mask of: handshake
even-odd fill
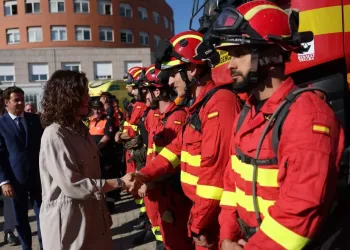
[[[137,194],[142,198],[146,196],[147,190],[147,185],[145,184],[146,180],[145,176],[138,172],[134,172],[136,173],[128,173],[121,178],[122,182],[123,180],[123,185],[122,190],[125,190],[133,194]]]

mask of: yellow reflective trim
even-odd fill
[[[200,185],[198,184],[196,188],[196,193],[199,197],[207,199],[220,200],[223,192],[223,188],[221,188],[214,186],[204,185]]]
[[[267,236],[280,245],[285,249],[289,250],[302,249],[309,241],[309,239],[300,235],[299,235],[291,230],[284,226],[279,223],[268,214],[266,215],[264,219],[260,227],[260,228]]]
[[[236,207],[237,205],[236,201],[236,197],[235,192],[225,191],[223,191],[222,197],[221,195],[220,205],[231,206]]]
[[[319,35],[326,34],[343,32],[342,8],[342,6],[333,6],[329,7],[315,9],[299,12],[299,32],[306,31],[312,31],[314,35]]]
[[[175,66],[181,64],[181,61],[179,60],[174,60],[172,61],[164,62],[163,61],[162,66]]]
[[[208,115],[209,120],[211,118],[216,117],[220,114],[219,113],[218,111],[214,112],[213,112],[209,114]]]
[[[285,12],[280,8],[276,6],[268,4],[264,4],[255,7],[249,10],[244,16],[244,18],[248,21],[252,18],[259,12],[266,9],[274,9],[279,10],[285,14],[286,15],[288,14]]]
[[[135,203],[138,205],[140,205],[144,204],[144,203],[143,199],[135,199]]]
[[[156,146],[153,142],[153,151],[159,154],[163,148],[164,147]]]
[[[328,134],[330,133],[330,129],[328,127],[320,125],[313,125],[312,130],[316,132],[320,132]]]
[[[145,207],[141,207],[140,210],[140,212],[144,213],[145,211],[146,213],[146,208]]]
[[[258,168],[257,181],[257,182],[260,186],[267,187],[279,187],[278,182],[278,174],[279,170],[277,169],[270,169]],[[236,173],[240,175],[242,179],[252,182],[253,181],[252,176],[253,178],[253,169],[254,167],[252,165],[241,162],[234,154],[231,158],[232,168]]]
[[[139,130],[138,129],[138,126],[136,125],[130,125],[131,128],[135,131]]]
[[[135,72],[132,76],[134,78],[143,71],[141,70],[139,70]]]
[[[175,124],[181,125],[183,123],[180,121],[174,121],[174,125]]]
[[[180,160],[178,156],[165,147],[159,152],[159,155],[163,156],[166,159],[171,163],[174,168],[180,165]]]
[[[147,151],[147,155],[149,155],[153,153],[153,151],[154,153],[153,148],[148,148]]]
[[[343,18],[344,26],[344,32],[350,32],[350,5],[344,5],[343,8],[344,20]]]
[[[156,241],[159,241],[163,242],[163,239],[161,233],[160,235],[156,234],[155,235]]]
[[[198,180],[199,178],[186,172],[182,171],[181,172],[181,182],[191,185],[197,185]]]
[[[155,69],[155,66],[153,66],[146,71],[146,76],[151,70]]]
[[[177,38],[172,44],[174,46],[182,40],[187,38],[191,38],[196,39],[200,41],[203,41],[203,38],[201,36],[188,34],[186,35],[184,35]]]
[[[200,167],[201,165],[201,155],[192,155],[189,153],[185,151],[182,151],[181,154],[181,162],[187,163],[188,164],[194,167]]]
[[[235,198],[235,202],[243,208],[250,212],[254,212],[253,199],[252,195],[249,195],[245,194],[245,192],[236,187]],[[257,196],[257,201],[260,213],[262,213],[265,217],[268,213],[268,208],[276,203],[275,202],[274,200],[266,200],[259,196]]]

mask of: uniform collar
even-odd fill
[[[165,116],[167,113],[172,111],[176,106],[177,105],[173,102],[171,102],[168,106],[165,111],[162,115],[163,116]]]
[[[195,109],[197,105],[205,96],[211,89],[215,88],[215,82],[214,84],[213,80],[209,80],[203,87],[200,92],[198,96],[193,104],[189,109],[189,112],[191,112]]]
[[[296,87],[292,78],[288,77],[285,81],[283,81],[281,85],[265,103],[260,110],[262,113],[269,114],[273,114],[276,110],[276,106],[278,106],[285,98],[290,92],[292,90]],[[254,106],[256,100],[254,96],[255,95],[252,95],[247,99],[247,104],[250,106]]]

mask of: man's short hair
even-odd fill
[[[21,88],[17,87],[10,87],[6,88],[3,92],[3,94],[2,94],[4,99],[9,100],[12,93],[20,93],[24,95],[24,91]]]

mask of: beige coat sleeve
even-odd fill
[[[46,166],[48,172],[51,176],[56,184],[66,196],[75,199],[94,199],[96,194],[100,191],[98,187],[103,187],[105,181],[98,179],[92,179],[84,177],[79,170],[79,166],[71,153],[67,144],[62,136],[56,133],[50,133],[42,142],[40,156],[43,166]]]

